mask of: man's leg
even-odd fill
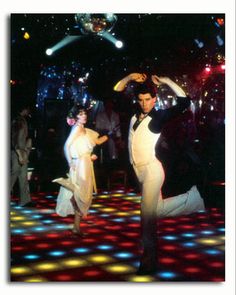
[[[19,180],[20,198],[20,205],[23,206],[28,203],[31,202],[30,192],[29,189],[29,185],[27,177],[27,164],[23,165],[22,165],[20,169]]]
[[[158,199],[163,181],[162,179],[154,179],[143,183],[142,195],[141,208],[141,233],[144,251],[141,260],[140,267],[138,273],[143,274],[148,273],[155,272],[157,265],[157,218],[156,211]]]
[[[11,183],[10,185],[11,185],[10,189],[12,190],[20,173],[20,167],[21,169],[19,162],[18,163],[18,158],[15,152],[16,151],[11,151],[11,181],[10,179]]]

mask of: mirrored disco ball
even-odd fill
[[[117,16],[114,14],[109,13],[105,14],[76,14],[75,17],[75,21],[77,25],[80,29],[83,34],[102,34],[102,33],[111,31],[115,24],[117,20]]]

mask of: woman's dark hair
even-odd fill
[[[76,119],[78,114],[83,111],[87,113],[87,108],[86,110],[85,106],[76,104],[76,105],[73,106],[68,113],[67,117],[71,119]]]

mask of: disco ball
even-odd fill
[[[75,17],[75,21],[77,25],[83,34],[101,34],[105,32],[110,32],[114,26],[117,20],[117,16],[114,14],[108,13],[106,14],[76,14]]]

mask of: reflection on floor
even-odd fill
[[[126,192],[122,191],[103,192],[94,197],[89,216],[82,222],[82,230],[88,235],[82,239],[71,235],[69,230],[73,219],[72,216],[64,218],[57,216],[54,211],[56,199],[56,194],[38,193],[33,196],[33,201],[37,201],[37,207],[32,209],[16,206],[16,201],[13,197],[11,207],[11,281],[31,282],[70,281],[114,281],[143,282],[172,281],[208,281],[219,282],[224,281],[224,215],[219,208],[210,208],[206,213],[200,212],[192,215],[173,218],[166,218],[159,221],[158,230],[159,269],[154,276],[136,276],[135,273],[139,264],[140,246],[140,219],[139,214],[140,196],[131,191]]]

